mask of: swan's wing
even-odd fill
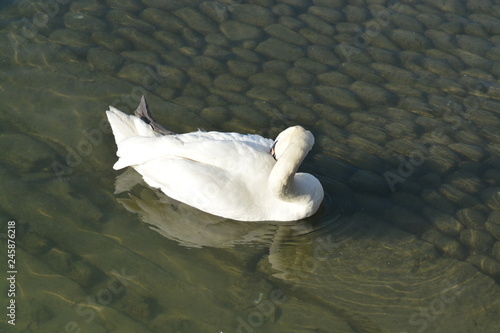
[[[175,135],[156,137],[141,137],[137,136],[124,139],[119,143],[117,154],[119,158],[118,162],[114,166],[115,170],[130,166],[140,165],[159,158],[178,157],[185,158],[205,164],[226,168],[235,163],[246,163],[257,160],[262,159],[266,160],[269,153],[270,146],[273,140],[265,139],[257,135],[240,135],[233,133],[203,132],[198,132],[179,135]]]
[[[178,140],[185,143],[197,142],[208,141],[226,141],[245,142],[252,145],[266,147],[268,149],[273,145],[273,140],[265,138],[259,135],[253,134],[249,134],[245,135],[237,133],[217,132],[213,131],[209,132],[198,131],[194,132],[177,135]]]
[[[147,184],[152,187],[161,189],[163,193],[176,200],[180,201],[204,211],[217,215],[226,217],[243,215],[252,199],[245,187],[235,176],[226,170],[215,166],[201,163],[190,159],[174,157],[156,159],[144,164],[135,167],[142,175]]]

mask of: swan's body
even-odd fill
[[[146,112],[150,116],[144,98],[136,113],[139,117],[127,115],[112,107],[106,112],[118,147],[117,155],[119,159],[114,166],[114,170],[130,166],[141,174],[148,185],[160,189],[170,197],[206,212],[227,218],[245,221],[261,221],[265,220],[286,221],[298,220],[310,216],[316,212],[323,198],[323,189],[319,181],[310,174],[295,172],[315,142],[311,133],[298,126],[291,127],[282,132],[274,142],[257,135],[243,135],[235,133],[205,132],[200,131],[182,134],[174,134],[162,128],[152,118],[140,116]]]

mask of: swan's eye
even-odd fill
[[[270,153],[275,160],[277,161],[276,156],[275,148],[277,141],[275,142],[274,143],[270,150]]]

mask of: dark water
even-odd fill
[[[498,332],[500,325],[499,285],[500,273],[500,159],[499,115],[500,5],[493,1],[403,1],[283,0],[225,1],[123,0],[4,1],[0,6],[0,204],[3,284],[1,332],[486,332]],[[130,114],[144,93],[158,122],[177,133],[202,129],[259,134],[273,138],[287,126],[300,124],[313,132],[317,143],[300,169],[318,176],[326,191],[325,201],[316,216],[293,223],[242,223],[211,216],[172,200],[144,184],[133,170],[114,172],[116,147],[103,113],[110,104]],[[6,279],[15,274],[15,285]],[[15,311],[6,308],[15,300]]]

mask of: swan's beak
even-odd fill
[[[275,160],[276,161],[277,161],[276,156],[275,148],[277,141],[275,142],[274,143],[270,150],[270,153]]]

